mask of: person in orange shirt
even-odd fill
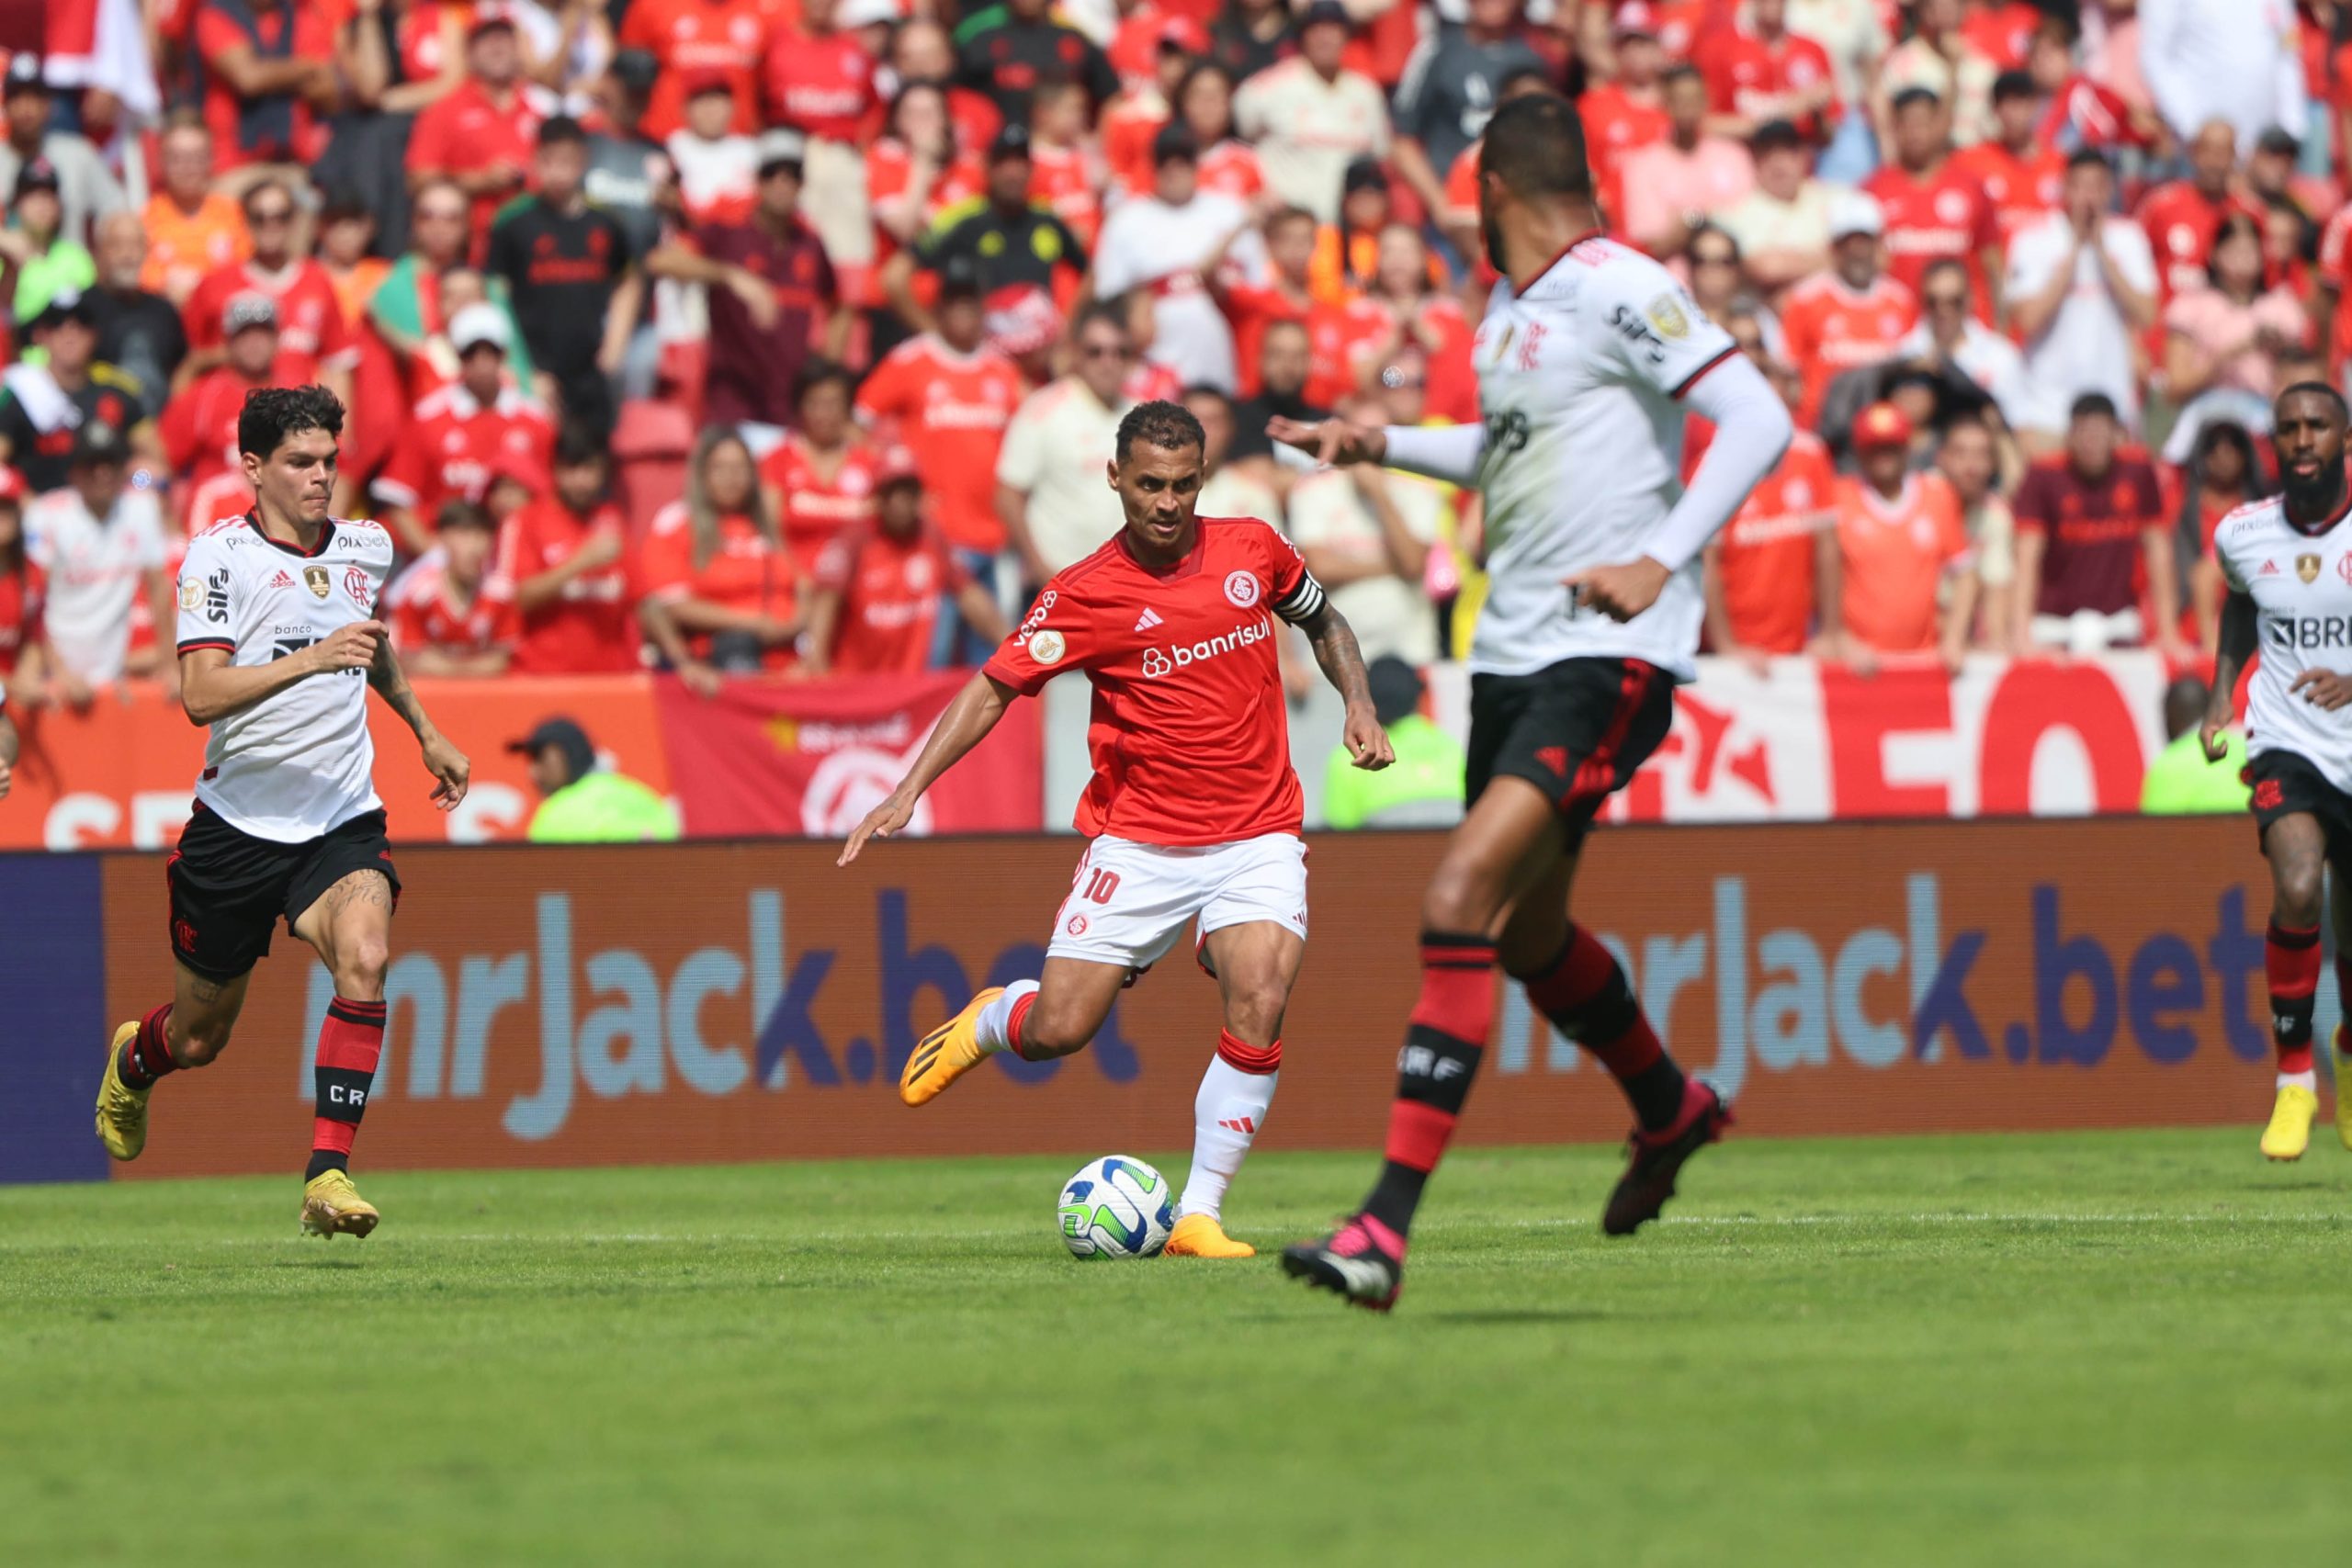
[[[1947,669],[1957,672],[1967,648],[1977,594],[1973,547],[1967,536],[1957,494],[1940,474],[1910,472],[1908,463],[1914,431],[1910,421],[1893,403],[1873,403],[1858,418],[1852,435],[1860,473],[1838,481],[1835,494],[1842,587],[1842,632],[1849,656],[1865,664],[1878,655],[1939,654]]]
[[[1781,313],[1788,359],[1800,369],[1804,386],[1798,423],[1811,429],[1817,421],[1825,393],[1838,375],[1893,358],[1919,315],[1916,296],[1883,272],[1883,217],[1877,202],[1864,192],[1848,190],[1834,196],[1830,213],[1832,266],[1793,286]]]
[[[673,649],[684,649],[689,661],[736,672],[786,669],[793,665],[809,589],[806,573],[788,550],[775,515],[768,510],[750,450],[731,428],[718,427],[704,433],[691,458],[686,496],[656,514],[639,548],[636,575],[644,627],[656,645],[681,663]]]
[[[1809,432],[1798,431],[1777,469],[1755,489],[1703,556],[1702,584],[1709,646],[1719,656],[1734,658],[1761,676],[1771,657],[1841,648],[1838,536],[1834,499],[1838,479],[1826,445]],[[1793,370],[1767,355],[1760,322],[1745,310],[1727,314],[1722,324],[1792,406],[1801,385]],[[1713,432],[1693,429],[1685,447],[1701,446]],[[1814,630],[1817,610],[1821,624],[1817,640]],[[1686,451],[1686,468],[1696,468]],[[1692,426],[1706,423],[1693,414]]]
[[[212,133],[199,122],[185,121],[166,130],[161,140],[162,188],[150,197],[142,215],[149,250],[140,278],[141,285],[180,306],[208,273],[245,261],[252,254],[252,242],[239,201],[213,186],[215,164]]]

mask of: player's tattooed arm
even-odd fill
[[[2256,649],[2258,634],[2257,609],[2250,595],[2233,590],[2223,604],[2214,671],[2205,720],[2200,731],[2203,749],[2209,761],[2220,761],[2228,752],[2223,732],[2234,717],[2234,693],[2241,674]]]
[[[436,783],[430,799],[442,811],[451,811],[463,800],[469,785],[470,767],[469,760],[434,725],[410,682],[388,638],[379,638],[368,671],[368,683],[408,725],[418,739],[423,762]]]
[[[1371,771],[1382,770],[1394,761],[1394,750],[1372,702],[1367,673],[1357,639],[1347,621],[1327,598],[1322,598],[1311,615],[1296,623],[1307,637],[1323,674],[1346,703],[1344,741],[1357,768]]]
[[[910,820],[916,803],[933,783],[984,739],[1004,715],[1016,691],[985,671],[976,672],[941,717],[911,768],[892,794],[867,814],[849,837],[836,864],[843,867],[855,860],[870,838],[892,836]]]

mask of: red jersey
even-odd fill
[[[441,502],[453,497],[480,502],[505,464],[522,458],[544,471],[552,466],[554,432],[546,413],[537,403],[512,388],[503,389],[494,404],[485,408],[461,383],[451,383],[423,400],[373,489],[384,501],[420,513],[428,527]]]
[[[866,185],[870,206],[877,215],[893,205],[904,206],[910,198],[913,174],[912,156],[905,144],[887,136],[875,141],[865,151]],[[938,172],[926,188],[919,213],[919,233],[929,230],[946,208],[985,197],[986,176],[980,159],[966,152],[946,168]],[[862,275],[866,305],[877,306],[886,302],[878,281],[882,267],[900,248],[894,234],[877,221],[875,225],[875,262]]]
[[[215,269],[200,281],[183,307],[184,324],[191,351],[204,352],[224,346],[224,310],[238,296],[262,294],[277,302],[280,353],[272,372],[291,377],[290,385],[309,384],[322,367],[348,368],[357,366],[360,353],[347,325],[334,282],[318,262],[305,258],[274,273],[251,260]]]
[[[246,393],[262,386],[303,384],[277,375],[259,382],[250,381],[232,367],[224,364],[208,372],[165,404],[156,429],[181,491],[198,490],[223,473],[242,473],[237,428]]]
[[[834,673],[916,673],[927,669],[933,628],[944,597],[960,593],[972,579],[945,538],[927,522],[907,537],[894,535],[867,521],[854,524],[823,547],[814,574],[815,584],[842,595],[829,665]]]
[[[1851,289],[1834,270],[1818,273],[1794,286],[1781,313],[1789,361],[1802,369],[1804,385],[1798,423],[1808,428],[1814,426],[1825,391],[1838,374],[1891,358],[1900,342],[1916,322],[1918,312],[1916,296],[1901,283],[1883,275],[1864,292]]]
[[[2023,0],[1996,0],[1973,6],[1961,29],[1962,39],[2003,71],[2023,68],[2033,36],[2043,17],[2040,9]]]
[[[265,61],[290,59],[332,65],[334,58],[334,25],[322,6],[293,2],[267,11],[254,6],[220,5],[209,0],[193,14],[192,41],[201,89],[203,121],[213,136],[216,171],[223,174],[254,163],[315,163],[324,151],[329,135],[300,93],[277,94],[259,102],[270,108],[284,107],[284,115],[253,114],[215,62],[220,56],[242,45]]]
[[[765,64],[767,101],[777,122],[799,130],[810,137],[848,143],[859,141],[862,126],[878,101],[874,83],[874,62],[850,33],[837,32],[820,38],[789,31],[773,39]]]
[[[1837,525],[1833,492],[1838,478],[1826,446],[1812,433],[1799,431],[1778,468],[1749,494],[1721,536],[1719,564],[1727,615],[1738,643],[1771,653],[1792,654],[1804,651],[1814,616],[1816,543],[1820,532]]]
[[[1150,189],[1153,182],[1152,143],[1169,118],[1169,107],[1156,89],[1121,95],[1103,108],[1096,126],[1111,175],[1124,191],[1139,192]]]
[[[429,648],[452,656],[474,656],[512,646],[518,629],[518,615],[511,585],[494,571],[487,572],[470,598],[459,592],[435,553],[422,558],[395,581],[385,596],[393,642],[403,654]]]
[[[2246,214],[2261,231],[2267,219],[2260,208],[2230,193],[2218,199],[2209,197],[2188,180],[2177,180],[2159,186],[2144,198],[2137,214],[2149,240],[2158,268],[2160,304],[2167,303],[2177,292],[2205,288],[2210,281],[2208,270],[2211,251],[2223,220],[2233,211]]]
[[[426,173],[475,175],[503,164],[526,175],[531,169],[538,128],[553,110],[552,100],[537,89],[518,84],[510,89],[506,106],[496,104],[480,82],[469,77],[446,96],[416,114],[404,157],[412,179]],[[522,191],[518,186],[476,195],[472,199],[470,220],[473,246],[478,255],[500,208]]]
[[[899,345],[882,360],[858,391],[856,409],[868,424],[894,423],[898,440],[913,451],[925,491],[932,497],[939,527],[955,544],[991,553],[1004,545],[1003,526],[995,511],[995,469],[1006,430],[1025,392],[1023,378],[1011,360],[985,344],[969,355],[960,354],[934,334],[924,334]]]
[[[2318,266],[2318,281],[2335,291],[2339,302],[2332,314],[2333,323],[2330,342],[2324,346],[2331,378],[2339,378],[2347,357],[2352,357],[2352,305],[2346,302],[2352,299],[2352,206],[2344,207],[2329,220],[2323,232]]]
[[[1184,382],[1172,367],[1146,359],[1138,359],[1122,384],[1121,396],[1133,404],[1158,400],[1182,401]]]
[[[1233,327],[1239,394],[1246,398],[1258,394],[1262,342],[1268,328],[1280,321],[1307,322],[1316,307],[1303,288],[1295,297],[1278,286],[1243,283],[1227,287],[1219,296],[1223,310]]]
[[[786,435],[760,463],[761,479],[780,495],[780,516],[787,547],[801,559],[815,559],[820,551],[845,530],[874,518],[881,456],[871,446],[855,443],[821,460],[797,433]]]
[[[1599,197],[1608,217],[1614,221],[1623,213],[1622,165],[1627,154],[1663,139],[1669,129],[1669,120],[1653,90],[1646,98],[1636,100],[1616,84],[1603,84],[1589,88],[1577,101]]]
[[[1985,141],[1956,152],[1950,162],[1949,170],[1981,187],[1993,207],[1999,240],[2005,249],[2017,233],[2058,209],[2062,200],[2066,160],[2053,150],[2036,144],[2030,155],[2020,156],[1997,141]]]
[[[535,611],[520,613],[510,670],[518,674],[575,674],[632,671],[639,669],[639,642],[625,560],[616,557],[610,565],[574,576],[564,584],[558,598]],[[552,494],[528,502],[506,520],[500,536],[497,573],[515,586],[567,561],[594,538],[624,539],[626,523],[617,506],[607,502],[582,518]]]
[[[2000,234],[1993,204],[1984,187],[1949,159],[1931,175],[1922,178],[1890,164],[1864,183],[1862,188],[1878,200],[1884,213],[1887,270],[1894,278],[1917,294],[1931,264],[1953,258],[1966,264],[1979,318],[1991,322],[1989,286],[1982,258],[1984,251],[1999,243]]]
[[[637,565],[637,585],[643,597],[664,603],[696,599],[732,611],[788,622],[796,615],[798,568],[787,550],[769,540],[745,514],[731,513],[720,518],[718,547],[698,570],[694,563],[694,533],[686,503],[677,501],[655,515],[640,546]],[[763,661],[769,670],[788,668],[797,660],[790,647],[769,648]],[[708,658],[713,634],[680,629],[696,658]]]
[[[1106,178],[1100,155],[1087,146],[1057,147],[1041,141],[1031,143],[1033,172],[1029,196],[1033,205],[1042,204],[1071,228],[1091,252],[1103,220],[1102,192]]]
[[[0,679],[14,674],[25,648],[40,640],[45,592],[45,572],[28,559],[18,572],[0,572]]]
[[[734,103],[734,130],[755,135],[761,128],[760,67],[778,6],[775,0],[634,0],[625,14],[617,39],[620,48],[643,50],[654,54],[662,68],[639,130],[647,137],[662,141],[681,126],[687,83],[708,73],[723,74],[729,83]]]
[[[1820,115],[1790,116],[1786,107],[1789,97],[1835,81],[1833,67],[1826,51],[1815,40],[1784,32],[1777,43],[1742,30],[1717,31],[1699,49],[1695,62],[1709,88],[1711,101],[1717,113],[1741,116],[1756,121],[1790,118],[1809,137],[1821,130]],[[1829,112],[1836,114],[1834,98]]]
[[[1192,555],[1163,576],[1138,563],[1122,535],[1051,578],[1025,621],[984,666],[988,675],[1028,695],[1066,670],[1085,671],[1093,688],[1088,743],[1095,772],[1074,818],[1079,832],[1172,846],[1209,845],[1302,829],[1304,800],[1291,763],[1273,614],[1312,614],[1323,598],[1295,547],[1272,526],[1255,519],[1201,518]]]
[[[1198,189],[1227,195],[1246,206],[1253,203],[1265,187],[1257,152],[1248,144],[1228,137],[1204,152],[1198,164]]]

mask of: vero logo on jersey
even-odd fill
[[[1155,648],[1145,650],[1140,670],[1147,678],[1160,679],[1186,667],[1267,640],[1271,633],[1272,623],[1262,616],[1226,634],[1164,650]]]

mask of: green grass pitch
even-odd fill
[[[2248,1128],[2217,1132],[1730,1144],[1694,1163],[1669,1223],[1622,1243],[1597,1235],[1613,1150],[1465,1150],[1435,1181],[1398,1314],[1377,1319],[1283,1280],[1274,1262],[1075,1264],[1054,1234],[1056,1186],[1080,1158],[365,1177],[387,1224],[367,1242],[298,1240],[294,1179],[0,1190],[0,1562],[11,1564],[740,1563],[1420,1563],[2149,1565],[2343,1561],[2352,1531],[2352,1161],[2324,1125],[2302,1166],[2266,1168]],[[1317,1230],[1362,1192],[1372,1157],[1293,1155],[1254,1160],[1230,1204],[1236,1233],[1272,1245]]]

